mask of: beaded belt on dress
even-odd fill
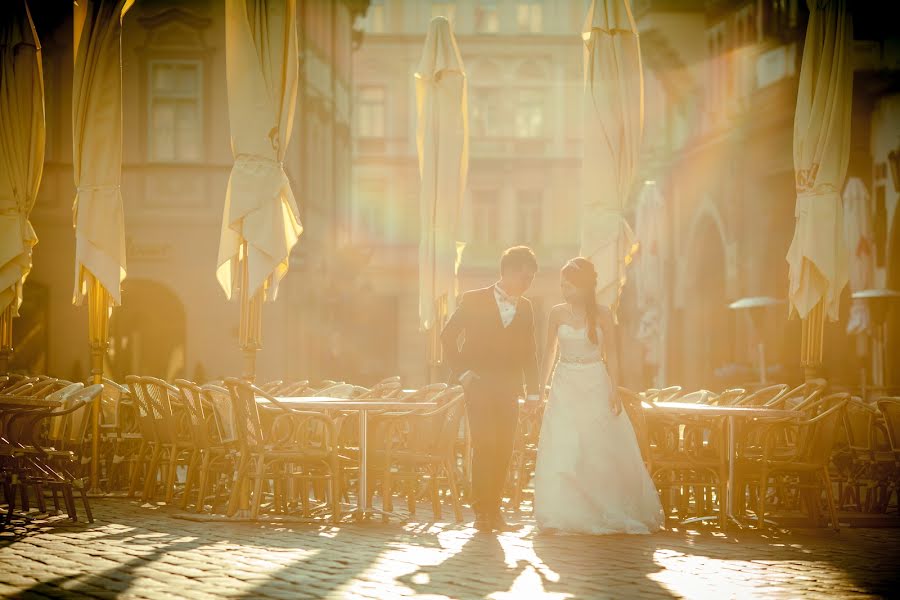
[[[604,362],[601,357],[572,357],[568,358],[560,358],[560,363],[569,364],[575,364],[582,365],[589,364],[600,363]]]

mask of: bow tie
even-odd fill
[[[494,288],[500,297],[502,299],[515,305],[518,302],[519,296],[513,296],[507,293],[501,288],[498,286],[496,284]]]

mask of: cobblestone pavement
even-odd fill
[[[427,523],[344,525],[337,527],[297,523],[199,522],[176,518],[178,510],[143,505],[123,499],[94,500],[95,524],[73,524],[57,519],[4,530],[0,538],[0,596],[23,598],[63,597],[208,598],[384,598],[405,597],[507,600],[511,598],[754,597],[852,597],[899,596],[900,588],[894,585],[900,563],[900,529],[843,529],[840,533],[818,530],[765,535],[745,531],[728,537],[706,532],[666,532],[651,536],[536,536],[530,518],[522,516],[519,531],[498,535],[477,534],[465,525]]]

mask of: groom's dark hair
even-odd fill
[[[505,250],[501,257],[500,266],[501,274],[511,271],[515,271],[524,268],[529,268],[536,272],[538,271],[538,265],[536,257],[532,249],[526,246],[516,246]]]

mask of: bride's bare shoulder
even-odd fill
[[[558,325],[566,319],[566,316],[570,313],[565,302],[552,307],[548,315],[548,321],[551,326]]]

